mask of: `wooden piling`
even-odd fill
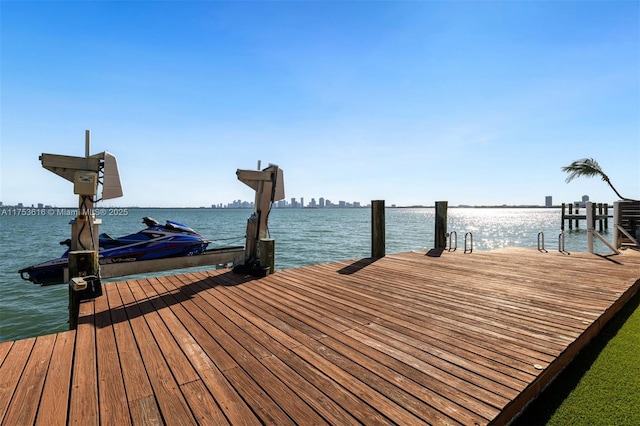
[[[571,216],[573,212],[573,204],[569,204],[568,208],[569,214],[569,216]],[[571,219],[568,220],[569,230],[572,230],[573,228],[573,223]]]
[[[72,278],[81,277],[98,276],[98,259],[96,251],[86,250],[82,251],[70,251],[68,255],[69,276]],[[75,288],[70,282],[69,287],[69,326],[70,330],[76,329],[80,303],[81,301],[90,297],[96,297],[102,294],[101,287],[89,289],[81,288]],[[92,286],[95,285],[100,286],[100,283],[95,284],[91,282]]]
[[[603,204],[601,203],[597,203],[598,219],[598,224],[599,232],[603,232],[603,217],[602,219],[603,211]]]
[[[372,228],[371,257],[374,258],[381,258],[385,256],[386,247],[385,249],[386,242],[385,239],[385,200],[373,200],[371,205],[372,219]]]
[[[435,241],[434,248],[440,248],[444,249],[446,246],[447,222],[447,215],[448,201],[437,201],[435,204],[435,226],[434,237]]]
[[[568,214],[566,208],[566,204],[562,202],[561,221],[561,231],[565,230],[566,223],[568,223],[569,229],[573,229],[574,221],[576,228],[579,228],[579,220],[587,220],[588,215],[586,213],[592,214],[592,218],[590,223],[587,223],[587,228],[596,229],[596,221],[598,225],[599,232],[601,232],[609,227],[608,221],[609,215],[609,207],[607,203],[592,203],[591,211],[587,212],[584,214],[580,215],[580,210],[578,205],[568,204]]]
[[[270,238],[263,238],[259,240],[258,249],[258,254],[260,262],[260,266],[263,268],[269,268],[269,274],[273,274],[275,271],[275,240]]]

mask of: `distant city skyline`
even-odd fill
[[[341,200],[336,203],[322,197],[317,200],[312,197],[308,203],[304,202],[305,197],[301,197],[299,202],[295,196],[286,200],[281,200],[273,203],[273,208],[352,208],[371,207],[371,202],[364,203],[357,201],[345,201]],[[562,203],[578,205],[584,206],[586,202],[590,200],[589,195],[582,195],[580,200],[565,200],[557,204],[553,204],[553,196],[545,196],[543,202],[539,204],[510,204],[506,203],[496,204],[480,204],[476,205],[464,204],[450,205],[450,207],[498,206],[522,206],[545,207],[559,207]],[[219,203],[210,205],[213,208],[253,208],[253,201],[235,200],[228,203]],[[428,206],[431,207],[435,204],[435,200],[426,204],[396,205],[395,203],[386,205],[386,207],[410,207],[417,206],[424,207]]]
[[[321,196],[317,201],[313,197],[307,204],[302,196],[299,201],[295,196],[291,198],[277,201],[273,203],[273,208],[329,208],[333,207],[350,208],[370,207],[370,203],[363,204],[358,201],[345,201],[341,200],[336,203]],[[250,201],[246,201],[238,199],[228,203],[219,203],[210,205],[213,208],[240,208],[253,207],[254,202]]]
[[[363,203],[359,201],[348,201],[340,200],[336,203],[327,198],[321,197],[317,200],[313,196],[308,203],[304,203],[305,197],[300,197],[299,202],[297,197],[290,197],[292,198],[277,201],[273,203],[273,208],[367,208],[371,206],[371,202]],[[571,200],[563,201],[558,204],[553,204],[553,196],[545,196],[543,202],[539,204],[510,204],[506,203],[496,204],[466,204],[448,205],[451,207],[497,207],[512,206],[516,207],[520,206],[527,207],[559,207],[562,203],[583,206],[590,200],[589,195],[582,195],[581,200]],[[215,203],[208,206],[127,206],[134,208],[247,208],[254,208],[254,202],[245,200],[238,199],[227,203]],[[27,204],[20,202],[13,205],[5,205],[0,200],[0,208],[35,209],[46,209],[62,207],[76,207],[72,205],[53,205],[41,203],[37,203]],[[386,207],[431,207],[435,205],[435,200],[425,204],[411,204],[407,205],[387,204]],[[108,206],[126,206],[120,204],[115,203]],[[97,204],[95,208],[104,208],[105,206]]]

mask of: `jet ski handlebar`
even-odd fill
[[[148,227],[159,226],[160,224],[158,221],[150,217],[143,217],[143,223]]]

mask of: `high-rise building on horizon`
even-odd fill
[[[587,195],[583,195],[581,199],[581,201],[574,201],[574,205],[577,206],[581,207],[585,207],[587,202],[589,201],[589,196]]]

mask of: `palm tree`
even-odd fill
[[[610,181],[607,175],[602,170],[598,163],[593,158],[584,158],[573,162],[567,166],[561,168],[563,172],[569,173],[569,175],[566,179],[567,184],[568,183],[577,177],[584,176],[589,177],[600,176],[602,180],[606,182],[620,199],[627,201],[638,201],[623,197],[622,197]]]

